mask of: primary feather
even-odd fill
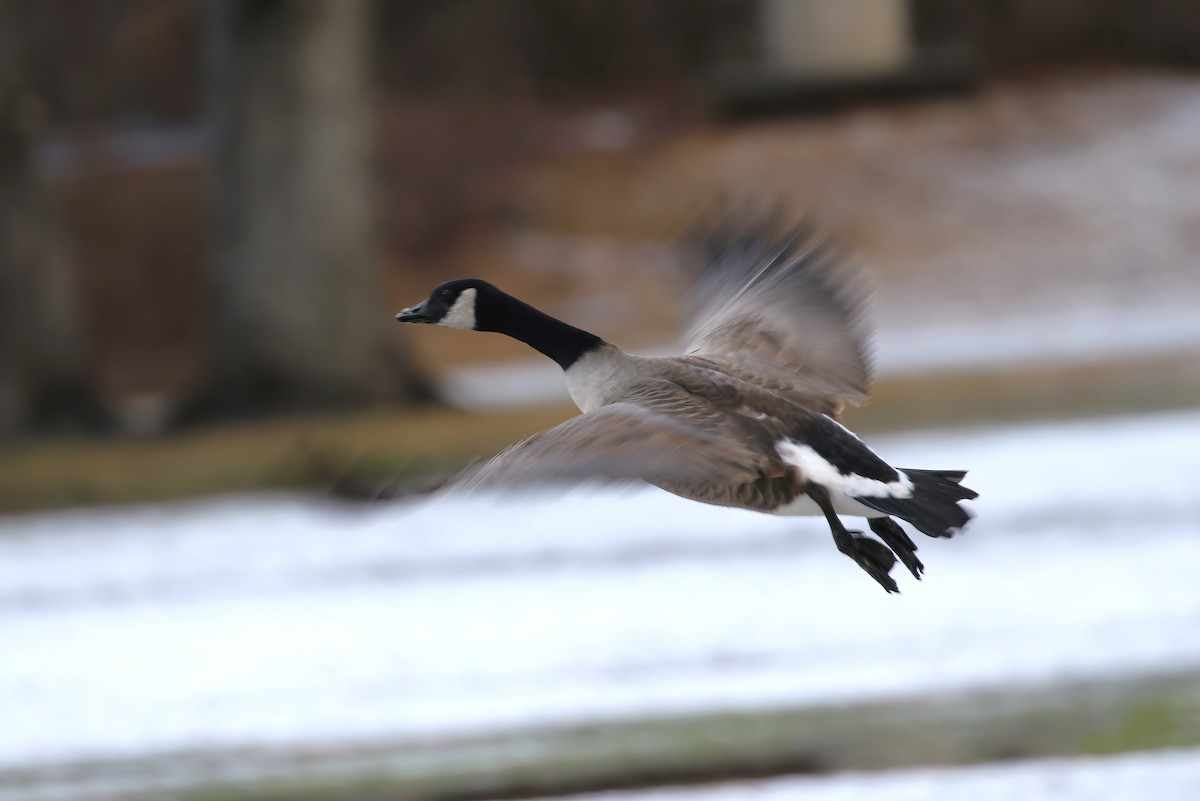
[[[845,403],[859,405],[867,399],[872,375],[865,309],[868,294],[862,277],[843,263],[833,243],[817,236],[811,226],[802,226],[779,236],[766,226],[731,230],[728,222],[706,239],[704,267],[697,281],[692,309],[687,323],[686,352],[706,358],[774,390],[821,405],[836,415]]]

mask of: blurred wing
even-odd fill
[[[808,225],[779,236],[772,221],[757,227],[733,230],[727,221],[711,233],[704,244],[704,269],[696,284],[696,300],[688,325],[686,353],[713,360],[745,378],[801,398],[860,404],[867,399],[871,375],[865,307],[867,293],[862,278],[844,265],[830,242],[816,238]]]
[[[626,399],[583,414],[513,445],[483,465],[469,470],[454,483],[459,487],[528,486],[542,484],[566,484],[596,481],[608,483],[645,482],[658,485],[704,487],[746,483],[760,476],[767,458],[751,449],[752,438],[722,436],[735,421],[710,408],[668,381],[640,384]]]

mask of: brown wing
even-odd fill
[[[830,242],[816,238],[808,225],[779,236],[772,221],[755,228],[733,230],[728,223],[717,228],[705,242],[704,269],[696,284],[696,299],[688,328],[686,352],[714,362],[728,371],[799,399],[824,400],[836,410],[844,402],[860,404],[867,399],[871,375],[865,305],[867,293],[862,278],[844,265]]]
[[[607,483],[648,482],[692,498],[753,483],[766,477],[786,475],[787,468],[760,446],[773,438],[770,432],[746,418],[724,413],[670,381],[650,381],[635,386],[622,400],[574,418],[513,445],[482,466],[467,471],[455,484],[459,486],[521,486],[599,481]]]

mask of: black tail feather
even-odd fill
[[[959,484],[966,475],[966,471],[947,471],[898,468],[913,482],[913,494],[908,498],[874,497],[859,496],[855,498],[861,503],[889,515],[897,517],[911,524],[924,534],[935,538],[950,537],[965,528],[972,517],[968,510],[959,505],[958,501],[975,499],[978,493]]]
[[[921,473],[930,473],[959,485],[968,473],[964,470],[940,470],[934,471],[912,470],[905,470],[906,474],[914,472]],[[971,496],[972,498],[977,496],[977,493]]]

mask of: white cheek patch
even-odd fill
[[[852,496],[873,497],[910,498],[913,492],[912,482],[903,471],[897,471],[899,479],[890,483],[854,474],[845,475],[809,446],[782,439],[775,447],[784,461],[798,468],[805,479],[821,485],[834,492]]]
[[[467,288],[461,292],[453,305],[437,324],[444,327],[466,330],[474,330],[476,325],[475,307],[476,295],[476,288]]]

